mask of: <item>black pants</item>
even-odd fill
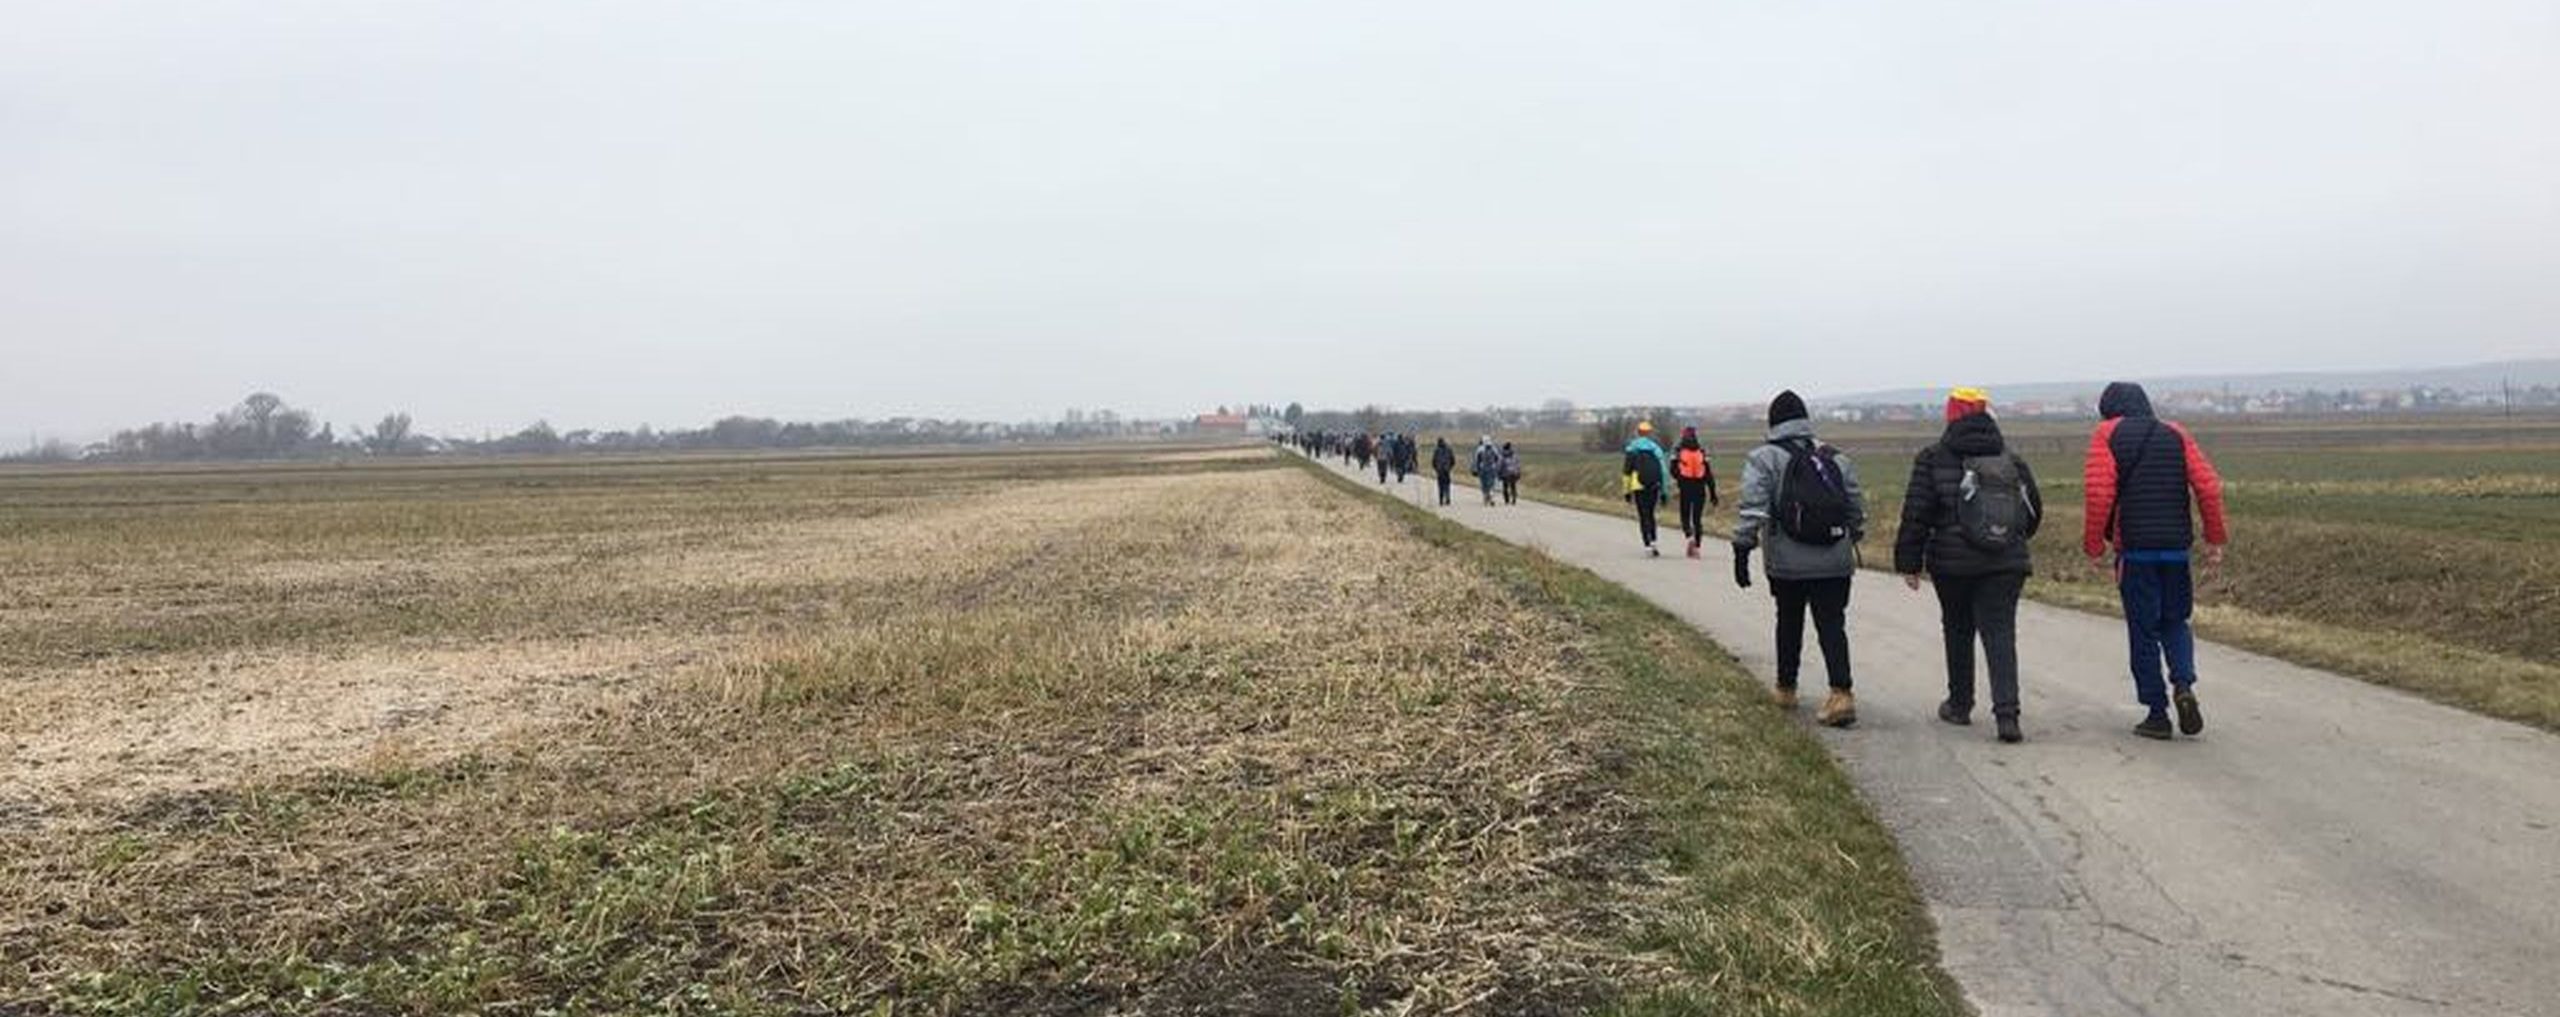
[[[1439,471],[1435,473],[1439,505],[1446,506],[1451,504],[1452,474],[1446,471]]]
[[[1512,476],[1504,476],[1501,480],[1502,495],[1505,505],[1513,505],[1517,504],[1519,478]]]
[[[1768,584],[1777,606],[1777,684],[1783,688],[1795,688],[1800,670],[1805,616],[1809,606],[1832,689],[1847,690],[1852,687],[1849,647],[1845,627],[1845,612],[1850,596],[1852,577],[1804,580],[1769,578]]]
[[[1384,459],[1379,459],[1376,464],[1376,469],[1378,478],[1381,483],[1387,482],[1390,466],[1388,460]]]
[[[1702,541],[1704,536],[1703,517],[1707,500],[1706,488],[1703,479],[1695,482],[1683,480],[1678,482],[1680,516],[1684,536],[1693,544]]]
[[[1656,490],[1651,489],[1640,489],[1632,496],[1635,503],[1642,542],[1645,547],[1650,548],[1655,545],[1657,537],[1657,526],[1656,517],[1659,500]]]
[[[1932,581],[1941,606],[1948,679],[1948,700],[1961,710],[1969,710],[1975,701],[1974,644],[1978,636],[1988,665],[1990,690],[1995,716],[2017,716],[2019,708],[2019,687],[2016,642],[2017,607],[2026,578],[2022,573],[1965,577],[1933,576]]]

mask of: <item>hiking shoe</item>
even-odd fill
[[[2200,734],[2204,727],[2204,723],[2199,704],[2194,694],[2182,687],[2173,697],[2178,720],[2178,730],[2183,734],[2191,737]]]
[[[1651,545],[1647,545],[1646,550],[1648,556],[1658,558],[1660,555],[1659,549]]]
[[[1773,699],[1781,709],[1792,710],[1799,708],[1800,700],[1796,688],[1789,686],[1778,686],[1774,692]]]
[[[1694,540],[1687,545],[1686,556],[1691,559],[1697,559],[1701,558],[1700,544]]]
[[[2017,743],[2022,741],[2023,737],[2017,717],[2008,715],[1996,715],[1995,719],[1997,739],[2003,743]]]
[[[1970,707],[1959,707],[1951,701],[1942,701],[1936,714],[1940,720],[1949,724],[1960,726],[1970,726]]]
[[[2134,733],[2145,738],[2157,740],[2169,740],[2172,736],[2171,724],[2165,714],[2156,712],[2149,715],[2134,727]]]
[[[1846,728],[1854,725],[1857,720],[1853,693],[1845,690],[1834,689],[1816,713],[1816,723],[1837,728]]]

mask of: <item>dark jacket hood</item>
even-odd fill
[[[1942,442],[1949,451],[1964,457],[1990,456],[2000,454],[2005,448],[2005,439],[1995,420],[1987,414],[1973,414],[1949,423],[1942,436]]]
[[[2152,417],[2154,412],[2145,390],[2138,384],[2130,382],[2113,382],[2105,388],[2100,399],[2099,410],[2103,419],[2115,419],[2125,417]]]

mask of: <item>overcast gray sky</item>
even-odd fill
[[[197,419],[259,387],[348,425],[405,408],[428,430],[697,423],[731,411],[795,418],[932,414],[1024,420],[1078,405],[1160,415],[1249,398],[1316,405],[1703,402],[1908,385],[2249,369],[2393,366],[2560,354],[2560,4],[2547,0],[1887,0],[1827,3],[966,2],[683,3],[10,0],[0,58],[0,432],[82,435],[151,419]]]

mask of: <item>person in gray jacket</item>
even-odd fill
[[[1817,439],[1803,400],[1790,390],[1775,397],[1769,409],[1767,442],[1749,453],[1743,466],[1740,516],[1732,537],[1736,583],[1750,587],[1750,556],[1756,551],[1763,552],[1764,569],[1777,609],[1777,702],[1788,709],[1796,707],[1805,615],[1811,613],[1827,669],[1830,693],[1815,717],[1818,723],[1845,728],[1856,721],[1845,613],[1858,563],[1857,543],[1864,533],[1865,509],[1854,466],[1846,455]]]

